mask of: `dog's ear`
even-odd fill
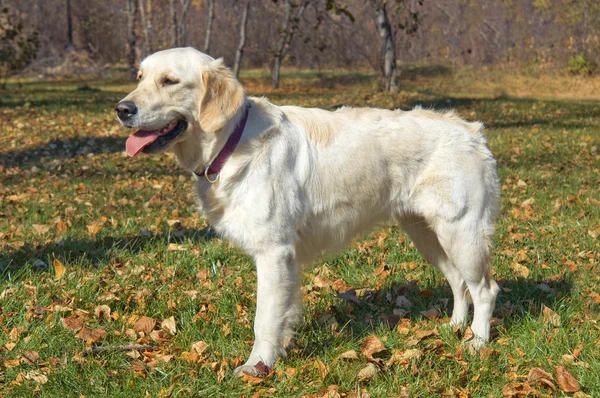
[[[200,96],[199,122],[203,131],[210,132],[216,132],[223,128],[228,121],[233,117],[243,104],[245,95],[242,86],[224,64],[222,59],[217,59],[209,64],[207,69],[202,72],[202,84]]]

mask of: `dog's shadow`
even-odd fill
[[[337,346],[344,341],[363,341],[367,336],[379,334],[382,330],[392,330],[408,318],[411,328],[421,322],[423,329],[430,329],[443,324],[451,314],[453,306],[452,292],[447,284],[440,282],[432,289],[427,289],[423,295],[416,283],[412,282],[394,283],[389,287],[379,290],[368,290],[367,294],[359,298],[355,296],[354,292],[338,294],[334,305],[321,312],[316,313],[312,320],[304,323],[297,336],[295,355],[301,358],[319,357],[331,351],[332,345]],[[552,310],[557,310],[561,303],[571,295],[572,283],[566,276],[557,279],[549,280],[514,279],[497,281],[501,288],[493,315],[492,340],[518,326],[528,317],[536,317],[541,315],[544,306]],[[399,295],[404,296],[411,304],[411,309],[398,309],[394,298]],[[438,311],[439,319],[427,320],[433,309]],[[318,338],[303,339],[302,333],[317,334]],[[332,332],[323,335],[323,325]],[[473,312],[472,304],[470,311],[471,317]]]
[[[18,278],[19,273],[30,269],[36,272],[47,272],[52,265],[52,258],[63,259],[68,259],[70,263],[88,265],[92,267],[98,267],[110,261],[114,255],[114,250],[125,250],[129,253],[134,255],[141,252],[148,244],[165,246],[171,243],[181,243],[185,241],[190,241],[195,245],[201,245],[218,237],[210,226],[200,230],[196,229],[187,229],[179,231],[159,234],[144,234],[121,236],[108,236],[96,239],[88,238],[75,239],[69,237],[57,242],[39,245],[28,243],[17,249],[8,248],[0,252],[0,279],[11,279]],[[30,263],[30,267],[25,266]]]

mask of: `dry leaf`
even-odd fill
[[[106,331],[99,329],[94,329],[82,328],[78,334],[75,337],[84,341],[89,344],[97,343],[103,340],[107,334]]]
[[[560,325],[560,316],[549,308],[544,305],[542,305],[542,309],[544,321],[544,324],[548,325],[552,325],[554,327],[559,327]]]
[[[55,258],[53,261],[53,264],[55,276],[55,280],[58,280],[62,278],[66,271],[66,268],[60,261]]]
[[[374,336],[370,336],[365,339],[361,351],[366,358],[370,360],[374,360],[373,355],[386,349],[378,337]]]
[[[555,371],[556,379],[558,385],[560,389],[566,392],[574,392],[579,391],[580,387],[578,382],[568,370],[567,368],[558,366],[560,367],[555,367]]]
[[[33,224],[32,226],[35,232],[39,235],[43,235],[49,231],[50,229],[50,227],[45,225],[39,224]]]
[[[44,384],[48,382],[48,380],[47,376],[40,371],[35,370],[27,373],[25,377],[28,379],[34,380],[36,382],[40,384]]]
[[[191,351],[194,352],[195,352],[200,355],[210,346],[205,342],[203,341],[198,341],[191,344]]]
[[[441,313],[439,309],[435,308],[432,308],[426,311],[422,311],[421,314],[428,319],[433,320],[434,320],[438,319],[441,315]]]
[[[97,318],[107,320],[111,321],[110,320],[111,310],[109,306],[107,305],[101,305],[95,307],[94,312]]]
[[[264,382],[264,378],[257,377],[250,375],[246,373],[243,373],[240,378],[243,381],[250,384],[259,384]]]
[[[361,381],[367,381],[371,379],[377,374],[378,370],[378,369],[374,364],[370,363],[366,366],[366,367],[360,370],[357,376],[358,380]]]
[[[527,381],[532,385],[536,385],[537,384],[546,386],[552,390],[556,389],[553,383],[553,379],[552,375],[539,368],[532,368],[529,372],[527,377]]]
[[[323,362],[319,360],[315,360],[314,365],[315,368],[318,369],[319,372],[321,377],[321,380],[325,380],[325,379],[329,373],[329,369]]]
[[[153,330],[155,325],[156,325],[156,321],[155,319],[144,316],[143,316],[137,320],[133,325],[133,329],[137,332],[143,332],[147,335]]]
[[[337,359],[352,360],[357,360],[359,359],[357,354],[356,351],[352,350],[349,350],[339,355]]]
[[[390,366],[397,363],[400,364],[405,364],[409,363],[411,359],[415,358],[419,358],[423,356],[423,351],[416,349],[408,349],[402,352],[399,350],[394,350],[391,357],[385,365]]]
[[[168,331],[171,335],[175,335],[176,333],[176,323],[173,315],[170,317],[162,321],[161,326],[164,329]]]
[[[96,222],[90,223],[92,224],[87,225],[87,229],[89,233],[93,236],[94,236],[100,231],[101,225]]]
[[[61,318],[61,321],[64,328],[70,330],[74,332],[78,331],[82,328],[84,324],[83,321],[77,318],[72,317],[70,318]]]

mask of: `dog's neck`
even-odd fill
[[[218,131],[213,133],[205,132],[190,135],[190,139],[184,141],[174,147],[173,151],[180,165],[185,169],[193,172],[204,177],[204,173],[217,159],[224,149],[231,150],[227,147],[230,138],[237,138],[234,146],[232,142],[230,145],[235,149],[243,132],[249,112],[250,102],[245,100],[236,115],[232,118]],[[217,173],[225,162],[222,161]],[[233,150],[226,156],[229,157]]]
[[[245,103],[242,109],[242,114],[241,118],[237,123],[233,131],[229,136],[223,147],[210,163],[204,167],[202,174],[200,174],[196,171],[193,172],[198,176],[201,177],[203,176],[210,180],[209,176],[218,175],[224,165],[236,148],[241,138],[245,128],[251,106],[250,103]]]

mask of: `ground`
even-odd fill
[[[319,397],[460,396],[600,396],[600,273],[598,268],[600,224],[600,125],[599,78],[517,75],[509,71],[450,70],[444,67],[416,66],[403,69],[400,94],[379,93],[373,73],[341,71],[290,71],[282,74],[282,90],[270,90],[268,72],[259,70],[242,73],[242,81],[251,95],[267,95],[274,103],[335,108],[344,105],[407,109],[416,106],[456,109],[463,118],[484,121],[491,150],[497,156],[502,188],[502,208],[494,244],[493,272],[502,289],[494,314],[493,341],[477,354],[462,344],[470,334],[444,326],[452,309],[451,293],[442,275],[423,262],[408,238],[392,226],[375,232],[337,256],[324,259],[304,273],[305,319],[286,360],[280,360],[267,377],[234,378],[231,371],[250,353],[256,282],[250,258],[213,235],[202,216],[195,212],[192,191],[193,177],[179,169],[170,155],[126,157],[123,145],[128,132],[117,124],[113,107],[134,85],[113,80],[13,81],[0,97],[0,392],[9,397],[104,396],[308,396]]]

